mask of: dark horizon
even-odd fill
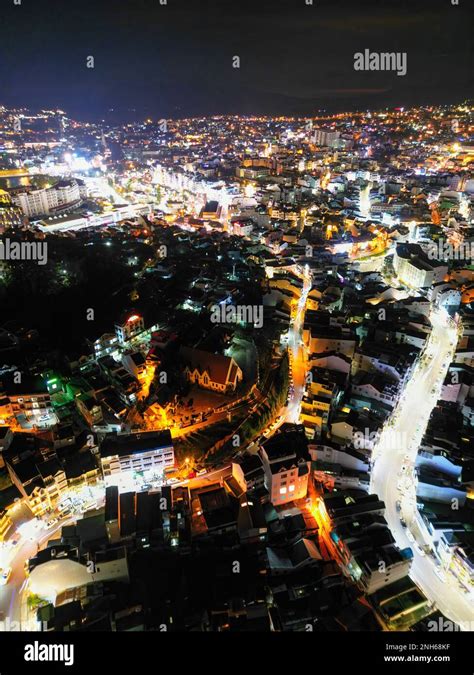
[[[166,6],[155,0],[115,3],[110,0],[72,0],[66,7],[58,1],[36,0],[34,6],[10,4],[5,10],[0,50],[1,104],[11,107],[62,108],[73,118],[94,121],[102,119],[114,123],[160,117],[176,118],[230,115],[306,116],[324,110],[331,112],[456,103],[468,99],[472,92],[470,29],[470,10],[465,3],[454,7],[449,0],[407,2],[390,0],[354,4],[314,0],[314,6],[293,0],[242,2],[236,5],[229,1],[205,0],[198,5],[187,0],[169,0]],[[407,52],[407,74],[399,77],[396,72],[354,71],[354,53],[367,49],[382,52]],[[232,57],[240,56],[240,68],[232,68]],[[94,68],[86,68],[86,57],[94,56]]]

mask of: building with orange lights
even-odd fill
[[[214,354],[206,351],[184,347],[179,352],[185,363],[185,373],[189,381],[203,388],[225,393],[234,391],[243,378],[243,372],[233,358],[218,354]]]
[[[341,566],[366,593],[370,594],[408,575],[411,565],[413,554],[410,548],[399,550],[384,517],[385,505],[375,494],[363,495],[347,491],[326,495],[319,501],[319,510],[324,527],[325,537],[329,540]]]

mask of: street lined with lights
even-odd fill
[[[445,615],[462,626],[474,621],[474,606],[472,594],[461,588],[452,573],[444,573],[425,532],[420,525],[421,517],[418,513],[416,497],[416,474],[414,470],[418,449],[432,409],[436,402],[457,342],[457,326],[444,310],[434,310],[431,315],[432,331],[425,353],[427,358],[423,363],[420,359],[412,376],[409,380],[389,423],[384,428],[378,443],[374,449],[371,479],[371,488],[386,504],[385,516],[395,539],[400,548],[410,547],[414,555],[410,574],[426,595]],[[393,439],[404,439],[407,443],[399,443],[395,449]]]

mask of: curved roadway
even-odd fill
[[[425,352],[426,358],[420,358],[409,380],[389,422],[385,425],[373,454],[373,467],[371,477],[371,491],[375,493],[386,503],[385,517],[399,548],[410,547],[414,553],[410,575],[436,607],[450,619],[463,627],[474,626],[474,602],[467,592],[460,587],[453,574],[443,572],[417,521],[416,498],[416,475],[413,470],[418,450],[432,410],[439,397],[441,388],[454,352],[457,339],[456,327],[444,310],[434,310],[431,315],[432,331]],[[401,522],[401,516],[406,524],[404,528]]]

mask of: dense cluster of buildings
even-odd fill
[[[474,586],[473,510],[474,484],[474,271],[468,254],[474,241],[474,158],[468,105],[293,119],[231,116],[107,127],[72,123],[62,111],[0,111],[0,128],[5,132],[0,177],[0,226],[4,234],[75,250],[74,261],[52,258],[51,274],[61,289],[57,302],[68,302],[68,289],[81,289],[88,250],[101,257],[112,246],[127,295],[118,315],[112,302],[82,340],[59,340],[53,351],[37,327],[4,316],[0,336],[0,542],[9,547],[29,522],[52,534],[26,564],[29,592],[38,599],[33,611],[45,630],[374,630],[419,629],[439,614],[434,599],[412,573],[414,556],[420,556],[463,596],[472,597]],[[410,469],[418,540],[399,536],[390,523],[410,532],[399,503],[385,503],[370,483],[380,440],[394,425],[410,384],[428,362],[437,315],[456,333],[428,416]],[[0,262],[0,293],[13,293],[12,262]],[[412,441],[397,436],[392,451],[408,455]],[[50,187],[34,187],[33,177],[54,176]],[[17,170],[29,185],[11,182]]]

